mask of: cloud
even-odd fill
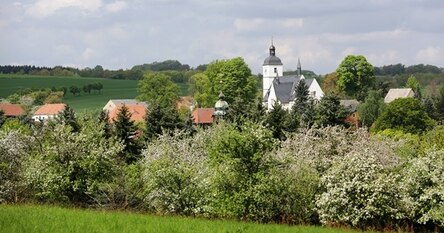
[[[302,18],[295,18],[277,19],[255,18],[236,18],[234,21],[234,26],[236,30],[241,31],[260,31],[272,29],[272,28],[277,29],[298,29],[303,27],[303,22],[304,22]]]
[[[38,18],[43,18],[51,15],[60,10],[65,8],[72,7],[77,8],[83,11],[94,11],[98,9],[102,6],[102,0],[40,0],[33,4],[28,5],[25,13],[31,16]]]
[[[112,13],[118,12],[126,8],[127,7],[127,3],[123,1],[116,1],[116,2],[108,4],[105,6],[105,10]]]
[[[416,58],[419,63],[434,63],[436,64],[444,55],[440,47],[433,47],[431,46],[424,49],[419,50],[417,54],[416,53]]]

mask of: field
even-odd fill
[[[232,221],[212,220],[178,217],[167,217],[147,215],[123,212],[112,212],[72,209],[66,209],[58,207],[25,205],[24,206],[0,205],[0,232],[14,233],[29,232],[27,233],[42,232],[56,232],[63,233],[86,232],[146,232],[167,233],[174,232],[178,233],[185,232],[220,232],[226,233],[230,232],[237,233],[276,232],[301,233],[305,232],[322,233],[349,232],[355,232],[355,231],[339,229],[309,226],[291,226],[271,224],[266,225],[262,224],[247,223]]]
[[[96,82],[99,82],[103,84],[103,88],[100,94],[88,94],[82,92],[80,96],[73,96],[70,92],[64,97],[64,101],[71,106],[78,112],[93,111],[101,109],[109,99],[124,99],[135,98],[137,95],[137,80],[121,80],[98,78],[72,77],[37,76],[21,75],[12,75],[0,74],[0,98],[4,98],[20,90],[27,88],[35,88],[68,87],[72,85],[75,85],[81,88],[84,85]],[[179,84],[181,91],[181,95],[186,95],[189,87],[185,84]]]

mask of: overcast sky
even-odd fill
[[[273,36],[277,56],[281,57],[285,70],[294,70],[299,56],[303,67],[321,75],[334,71],[342,59],[349,54],[362,54],[375,66],[402,63],[407,65],[423,63],[444,67],[444,0],[215,0],[31,0],[0,0],[0,64],[28,64],[42,66],[61,65],[79,67],[93,67],[99,64],[108,69],[126,69],[138,64],[174,59],[193,67],[219,59],[242,56],[255,74],[260,72],[263,61],[268,55],[268,50]]]

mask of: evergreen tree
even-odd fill
[[[283,109],[282,105],[277,102],[275,102],[272,107],[272,109],[268,114],[265,121],[265,126],[269,128],[273,133],[273,137],[277,139],[284,140],[286,139],[284,131],[285,131],[285,126],[287,121],[288,113],[285,109]]]
[[[58,119],[61,123],[62,122],[67,125],[71,126],[73,132],[79,132],[80,130],[80,126],[75,115],[75,113],[73,109],[68,105],[65,105],[65,107],[63,111],[58,114]]]
[[[110,138],[112,135],[112,124],[111,126],[109,116],[107,111],[103,110],[100,113],[99,118],[99,122],[102,123],[103,123],[103,136],[106,138]]]
[[[314,99],[309,95],[309,91],[308,87],[303,79],[299,81],[299,82],[295,89],[295,101],[290,113],[288,128],[289,131],[294,132],[299,127],[306,127],[308,128],[312,126],[315,118]]]
[[[180,118],[178,113],[175,107],[171,106],[167,107],[162,107],[159,105],[152,105],[150,110],[147,110],[147,114],[145,117],[145,122],[146,128],[144,133],[146,140],[152,140],[162,134],[168,131],[172,131],[176,129],[182,129],[184,124]]]
[[[4,114],[4,111],[0,109],[0,128],[6,120],[6,118]]]
[[[137,129],[135,125],[133,120],[130,119],[132,115],[124,104],[120,109],[114,122],[115,133],[118,139],[122,141],[125,147],[121,155],[127,164],[132,163],[138,159],[140,152],[140,147],[136,139],[136,133]]]
[[[189,113],[187,118],[184,124],[184,130],[186,135],[189,136],[193,136],[197,131],[194,125],[194,119],[191,113]]]
[[[426,97],[423,101],[423,104],[426,112],[432,119],[437,120],[438,118],[437,110],[436,108],[434,99],[430,97]]]
[[[330,94],[323,96],[316,108],[317,116],[316,123],[320,126],[344,125],[345,124],[344,120],[349,114],[348,110],[343,107],[340,103],[340,100],[338,96],[334,94]]]

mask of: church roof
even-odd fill
[[[274,90],[276,94],[277,99],[282,103],[287,103],[294,100],[294,90],[303,76],[293,75],[289,75],[287,76],[279,77],[273,80],[272,87]],[[310,87],[314,80],[315,79],[311,79],[303,78],[307,86]],[[268,100],[269,93],[267,93],[264,98],[264,102]]]
[[[283,65],[279,57],[278,57],[274,55],[271,55],[265,59],[263,64],[264,66],[267,65]]]

